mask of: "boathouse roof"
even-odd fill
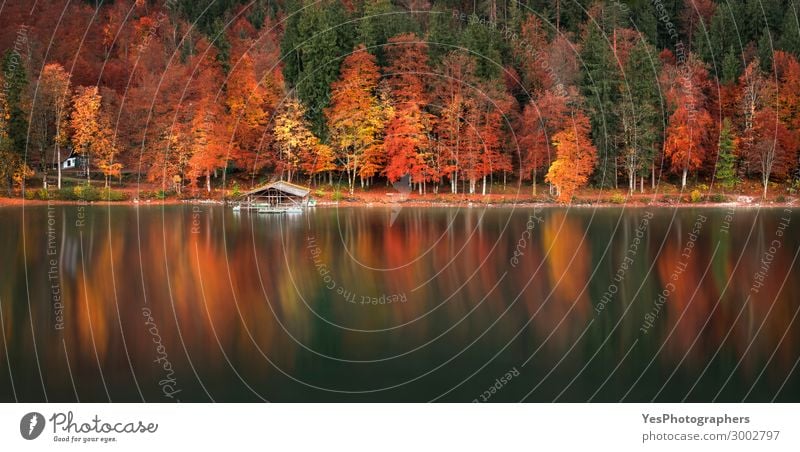
[[[293,196],[302,197],[306,197],[310,192],[309,188],[283,181],[276,181],[260,186],[242,194],[243,197],[264,194],[271,190],[277,190]]]

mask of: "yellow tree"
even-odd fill
[[[275,118],[274,132],[274,147],[278,155],[278,171],[287,174],[287,179],[290,183],[294,175],[298,169],[302,169],[305,173],[312,177],[317,174],[335,169],[333,162],[334,157],[330,148],[321,144],[319,139],[311,132],[304,107],[297,97],[291,95],[284,104]]]
[[[100,116],[101,96],[99,95],[97,86],[92,86],[88,87],[79,87],[73,99],[73,109],[70,120],[70,124],[73,132],[72,140],[75,151],[86,158],[86,169],[87,181],[90,181],[90,167],[89,160],[98,144],[101,140],[100,135],[101,131]]]
[[[386,122],[385,111],[376,93],[380,73],[374,57],[366,51],[364,46],[360,45],[343,61],[339,79],[332,86],[330,107],[325,110],[330,136],[330,140],[344,166],[348,178],[349,190],[353,194],[356,176],[361,176],[361,185],[364,186],[364,178],[360,171],[364,161],[364,152],[380,143],[380,137]]]
[[[108,120],[103,117],[99,123],[98,133],[92,145],[93,151],[96,157],[97,162],[97,166],[103,173],[105,180],[105,187],[109,188],[109,180],[111,176],[118,177],[121,175],[122,164],[114,161],[119,149],[116,144],[115,136]]]

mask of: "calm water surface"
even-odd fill
[[[781,209],[637,209],[319,208],[303,215],[279,216],[238,213],[220,206],[44,206],[0,209],[0,335],[0,401],[40,401],[474,401],[800,401],[800,325],[795,321],[800,305],[800,271],[795,260],[800,242],[799,214]]]

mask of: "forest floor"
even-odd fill
[[[450,193],[449,186],[441,186],[438,193],[400,193],[391,186],[380,184],[366,189],[357,187],[351,196],[345,186],[320,185],[310,187],[312,198],[316,199],[319,206],[389,206],[401,203],[405,206],[431,207],[466,206],[501,207],[543,205],[560,205],[545,184],[538,185],[536,196],[530,185],[507,185],[495,184],[487,188],[487,194]],[[800,196],[781,183],[772,186],[766,200],[762,198],[762,185],[753,181],[748,181],[731,190],[710,189],[704,184],[689,185],[684,191],[678,186],[661,182],[654,191],[649,185],[641,192],[628,193],[627,187],[601,189],[588,187],[578,190],[573,199],[571,206],[624,206],[631,207],[654,206],[670,207],[683,206],[795,206],[800,204]],[[210,194],[202,190],[191,191],[187,188],[182,195],[159,192],[155,186],[116,183],[110,188],[124,199],[109,202],[115,204],[169,205],[189,203],[222,202],[223,198],[235,202],[236,198],[231,190],[214,189]],[[29,188],[37,193],[32,197],[30,192],[25,198],[18,190],[10,197],[4,192],[0,193],[0,206],[14,206],[60,204],[85,204],[85,201],[57,199],[43,200],[38,196],[39,188]],[[92,201],[101,204],[108,201]],[[691,194],[696,191],[694,200]]]

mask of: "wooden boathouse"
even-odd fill
[[[302,186],[283,181],[275,181],[253,189],[241,195],[244,206],[251,208],[283,210],[281,209],[301,209],[308,205],[310,189]]]

